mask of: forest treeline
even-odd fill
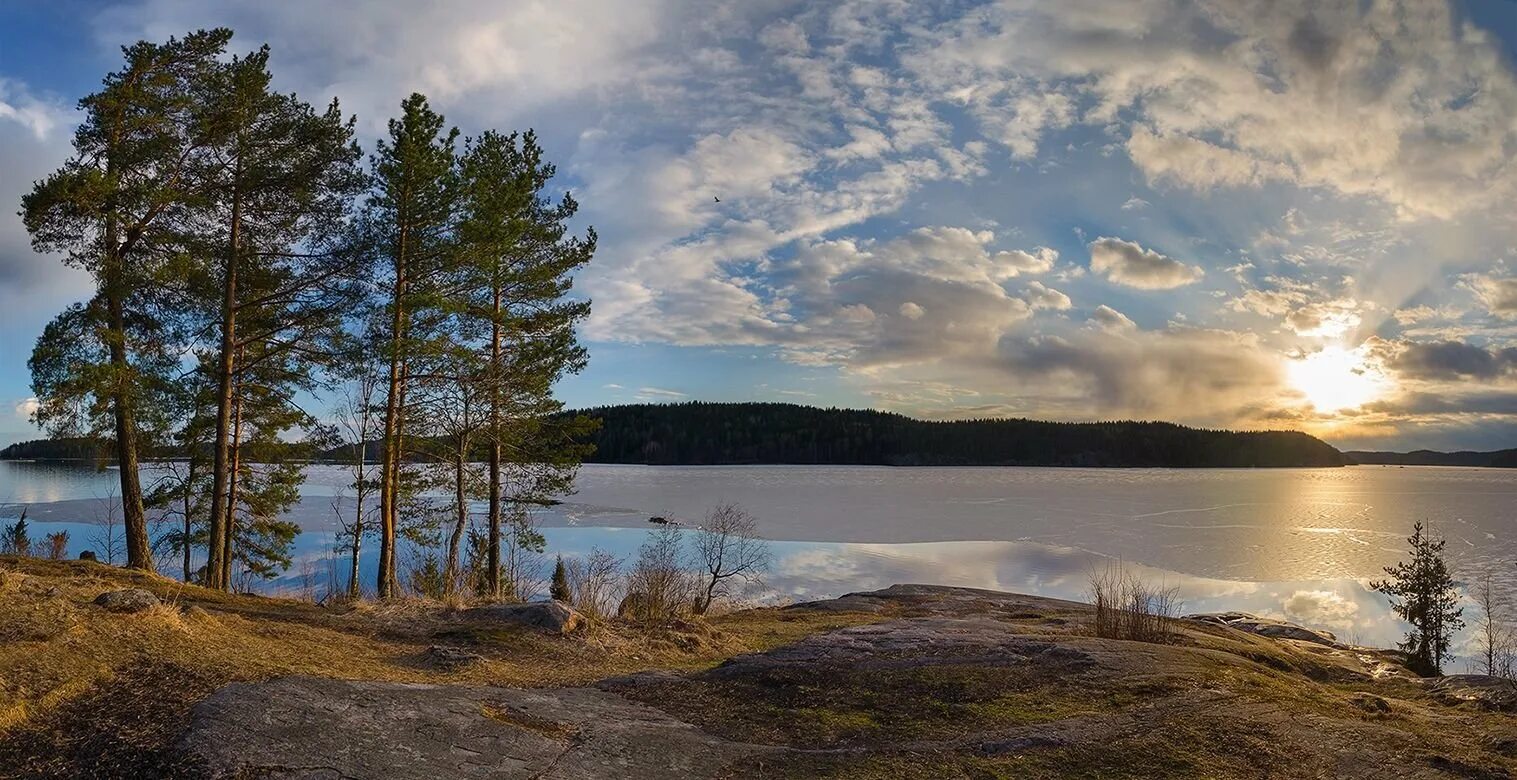
[[[1517,468],[1517,448],[1493,451],[1468,451],[1442,452],[1427,450],[1419,450],[1403,453],[1379,451],[1351,451],[1344,453],[1356,463],[1370,465],[1421,465],[1508,468]]]
[[[1021,419],[985,419],[933,422],[886,412],[814,407],[780,403],[691,403],[612,406],[579,411],[601,425],[583,440],[594,447],[590,461],[608,463],[670,464],[758,464],[993,465],[1138,467],[1220,467],[1341,466],[1350,462],[1341,452],[1312,436],[1295,431],[1239,432],[1196,429],[1163,422],[1044,422]]]
[[[532,131],[462,136],[418,94],[410,95],[367,154],[355,137],[356,118],[274,89],[268,46],[237,52],[229,29],[215,29],[123,48],[124,64],[83,100],[71,158],[22,198],[21,215],[35,250],[88,273],[95,291],[48,323],[29,360],[37,423],[58,441],[8,447],[9,457],[90,457],[119,464],[119,509],[128,567],[154,569],[155,555],[181,558],[184,579],[227,590],[235,577],[274,575],[288,566],[297,526],[281,518],[299,499],[304,463],[322,451],[351,453],[353,508],[339,537],[352,559],[348,587],[357,596],[359,550],[369,536],[379,543],[378,596],[398,595],[397,549],[404,538],[426,551],[421,568],[446,593],[467,583],[483,596],[509,596],[511,546],[542,547],[522,507],[569,490],[589,421],[565,414],[551,390],[561,376],[582,370],[588,356],[574,334],[590,303],[570,296],[571,278],[595,253],[595,233],[568,230],[579,204],[550,184],[555,174]],[[166,461],[146,485],[137,465],[149,457]],[[334,410],[302,407],[312,395],[340,401]],[[361,456],[368,441],[379,442],[377,466]],[[468,510],[475,499],[489,504],[481,523]]]
[[[1197,429],[1161,422],[1064,423],[1011,419],[984,419],[942,422],[923,421],[887,412],[814,407],[781,403],[728,403],[688,402],[676,404],[618,405],[561,413],[565,421],[589,419],[593,426],[578,436],[585,462],[672,465],[757,464],[986,465],[1145,467],[1339,466],[1354,462],[1332,447],[1309,435],[1293,432],[1234,432]],[[0,452],[0,458],[89,458],[89,442],[81,440],[41,441],[13,445]],[[342,463],[352,459],[354,448],[346,444],[311,453],[314,460]],[[363,450],[370,461],[378,462],[383,452],[382,442],[373,440]],[[156,454],[163,458],[183,457],[182,453],[169,451]],[[424,460],[433,448],[423,448],[413,457]],[[476,447],[473,458],[486,458],[485,449]]]

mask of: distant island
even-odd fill
[[[813,407],[780,403],[689,403],[604,406],[576,412],[602,421],[590,440],[597,449],[587,462],[672,465],[773,464],[939,466],[1226,467],[1342,466],[1351,463],[1339,450],[1305,433],[1285,431],[1239,432],[1197,429],[1164,422],[1047,422],[1019,419],[980,419],[957,421],[926,421],[880,411]]]
[[[754,465],[758,464],[936,466],[1199,467],[1326,467],[1361,464],[1517,467],[1517,448],[1490,452],[1411,452],[1341,451],[1308,434],[1291,431],[1241,432],[1192,428],[1170,423],[1125,421],[1080,423],[1008,419],[925,421],[889,412],[771,403],[688,402],[673,404],[638,404],[599,407],[563,413],[592,417],[602,424],[587,440],[596,451],[584,460],[591,463],[666,465]],[[0,460],[92,460],[110,452],[91,439],[69,438],[24,441],[0,449]],[[352,458],[352,445],[323,450],[319,460],[346,462]],[[380,455],[377,442],[366,447],[372,461]],[[177,457],[177,452],[159,450],[154,457]]]
[[[1357,464],[1370,465],[1416,465],[1517,468],[1517,448],[1485,452],[1473,451],[1441,452],[1427,450],[1418,450],[1404,453],[1377,451],[1351,451],[1344,453]]]

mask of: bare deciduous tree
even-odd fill
[[[1478,652],[1477,661],[1484,674],[1509,678],[1513,676],[1514,668],[1513,636],[1507,623],[1505,605],[1495,592],[1491,575],[1488,571],[1478,581],[1473,594],[1481,612],[1476,627],[1475,646]]]
[[[724,504],[712,508],[707,514],[700,528],[695,532],[694,547],[697,562],[703,571],[704,586],[701,595],[695,600],[694,609],[697,614],[704,614],[718,597],[730,597],[729,582],[735,579],[751,585],[760,584],[763,572],[767,570],[771,557],[768,543],[757,535],[755,518],[736,504]]]

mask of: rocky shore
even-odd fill
[[[289,677],[226,686],[195,706],[176,746],[184,771],[200,778],[363,778],[1102,777],[1499,778],[1517,768],[1517,699],[1511,682],[1467,677],[1422,681],[1399,666],[1394,653],[1347,646],[1327,635],[1235,613],[1186,619],[1171,645],[1096,639],[1088,630],[1090,607],[1070,602],[980,590],[908,585],[789,607],[787,612],[869,615],[876,621],[817,633],[763,652],[742,654],[707,669],[615,675],[592,685],[527,689]]]

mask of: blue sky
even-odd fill
[[[1517,239],[1513,225],[1517,140],[1517,3],[1420,1],[1033,2],[562,0],[555,2],[438,2],[422,15],[400,0],[354,4],[137,0],[0,4],[0,201],[12,204],[0,217],[0,441],[31,436],[26,358],[41,327],[89,286],[55,259],[32,254],[14,211],[23,192],[68,156],[74,102],[118,64],[120,44],[221,24],[237,30],[234,49],[271,45],[277,85],[319,103],[338,96],[370,143],[407,92],[422,91],[465,132],[534,127],[603,242],[576,287],[595,301],[585,332],[591,367],[559,388],[573,406],[646,400],[778,400],[888,409],[928,418],[1004,415],[1057,419],[1163,418],[1197,425],[1308,430],[1344,447],[1517,447]]]

